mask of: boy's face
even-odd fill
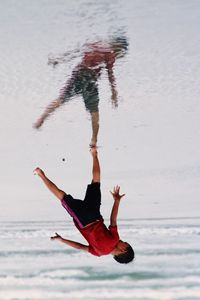
[[[115,256],[125,253],[129,245],[128,243],[124,242],[121,240],[120,239],[117,245],[113,251],[112,250],[112,255],[117,255]]]
[[[126,50],[122,48],[115,46],[114,49],[115,57],[117,58],[121,58],[125,56],[126,52]]]

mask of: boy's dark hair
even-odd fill
[[[126,37],[124,36],[117,36],[119,37],[114,37],[111,42],[113,49],[113,50],[116,54],[120,54],[124,55],[127,52],[128,48],[129,45]]]
[[[133,260],[135,256],[135,254],[133,249],[129,244],[125,253],[113,256],[113,257],[117,262],[122,263],[128,263],[132,261],[133,261]]]

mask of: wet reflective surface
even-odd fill
[[[76,287],[81,284],[87,287],[84,294],[89,299],[116,299],[125,295],[127,299],[199,299],[199,255],[197,244],[199,232],[199,224],[194,217],[199,217],[200,205],[199,199],[200,191],[199,183],[200,171],[199,148],[200,79],[199,1],[178,1],[139,0],[129,1],[48,0],[25,1],[9,0],[0,2],[0,38],[1,42],[0,93],[1,112],[0,121],[0,168],[0,218],[4,225],[0,233],[1,256],[0,261],[0,300],[25,299],[66,299],[65,294],[72,285],[71,296],[81,299],[82,293],[76,294]],[[122,231],[136,249],[136,264],[126,268],[114,265],[109,259],[105,264],[90,257],[85,258],[74,253],[70,257],[51,244],[46,245],[46,239],[58,228],[65,230],[72,235],[76,234],[68,224],[60,226],[58,220],[66,220],[66,213],[55,200],[33,176],[31,171],[39,165],[62,189],[79,197],[84,194],[85,188],[91,178],[91,161],[88,145],[97,143],[102,171],[102,214],[108,219],[112,203],[108,191],[118,183],[126,195],[120,208],[119,217],[127,222]],[[113,52],[118,38],[124,41],[120,57]],[[78,262],[75,268],[63,269],[66,260],[71,264]],[[68,270],[73,278],[73,283],[68,279],[65,287]],[[25,286],[32,286],[32,298]],[[39,221],[34,225],[25,222],[33,220]],[[55,256],[50,250],[55,247]],[[54,261],[60,263],[56,269]],[[30,262],[30,273],[26,269]],[[86,269],[88,264],[92,265],[91,269]],[[21,223],[11,223],[19,219]],[[51,222],[51,226],[41,220]],[[32,244],[33,250],[27,249]],[[117,293],[114,288],[119,287]]]
[[[75,49],[75,53],[79,53],[83,52],[81,56],[81,61],[74,69],[71,76],[67,81],[65,85],[61,90],[59,97],[50,104],[48,106],[40,117],[33,126],[35,129],[39,129],[47,118],[60,106],[78,95],[82,95],[86,110],[91,114],[92,136],[90,144],[91,147],[97,147],[97,138],[99,127],[99,103],[98,80],[100,77],[103,69],[106,69],[108,78],[111,88],[111,98],[113,107],[117,108],[118,104],[116,82],[113,70],[116,59],[123,58],[128,49],[128,43],[125,36],[118,36],[106,41],[99,41],[94,43],[83,45],[82,50]],[[50,57],[48,60],[48,64],[54,67],[62,63],[70,62],[69,58],[73,59],[72,52],[66,52],[62,55],[54,58]]]

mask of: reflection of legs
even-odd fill
[[[100,166],[98,158],[98,154],[96,148],[93,148],[90,150],[93,158],[93,162],[92,175],[92,182],[100,182]]]
[[[70,98],[74,95],[75,95],[74,87],[75,83],[75,77],[72,76],[67,82],[64,88],[62,88],[60,93],[59,97],[48,105],[41,116],[39,118],[34,124],[33,126],[37,129],[41,127],[41,126],[48,117],[59,107],[65,102],[69,101]]]
[[[97,137],[99,129],[99,113],[98,111],[96,112],[91,112],[91,116],[92,128],[92,136],[90,145],[91,147],[95,147],[97,142]]]
[[[97,138],[99,127],[99,114],[98,109],[99,99],[98,90],[97,79],[93,72],[87,70],[86,74],[84,74],[83,79],[82,94],[84,101],[86,110],[90,112],[91,117],[92,129],[92,136],[90,144],[91,147],[95,147],[97,142]]]

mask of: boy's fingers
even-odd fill
[[[56,234],[50,238],[53,240],[59,237],[58,233],[54,233]]]
[[[116,193],[119,193],[120,188],[117,184],[116,189]]]

